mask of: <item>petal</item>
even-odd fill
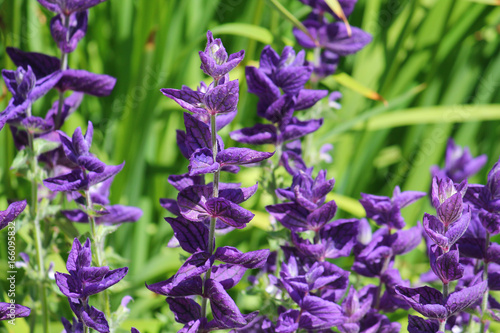
[[[0,229],[1,229],[5,228],[8,224],[16,219],[19,215],[26,208],[27,202],[26,200],[21,200],[23,201],[18,201],[11,203],[5,211],[0,211]]]
[[[286,125],[282,132],[282,141],[284,142],[294,140],[300,138],[317,130],[321,127],[323,123],[323,119],[314,119],[306,121],[300,121],[293,117],[292,120],[288,125]]]
[[[328,95],[328,90],[319,90],[301,89],[298,94],[296,98],[295,105],[294,109],[297,111],[311,108],[313,106],[320,100]]]
[[[209,298],[213,316],[216,321],[222,324],[226,327],[234,328],[241,327],[247,324],[247,322],[234,302],[224,289],[220,283],[212,279],[208,279],[205,284],[205,295]]]
[[[247,148],[228,148],[223,150],[217,154],[217,161],[221,166],[228,165],[243,165],[257,163],[269,158],[275,154],[273,153],[261,152],[257,151]]]
[[[110,95],[116,83],[116,78],[106,75],[96,74],[83,70],[77,70],[69,69],[64,71],[56,87],[61,91],[65,91],[69,90],[76,91],[95,96],[101,97]]]
[[[48,189],[54,192],[60,192],[75,191],[87,188],[89,184],[87,179],[84,175],[82,169],[78,169],[70,172],[70,173],[62,175],[57,177],[45,179],[43,183]]]
[[[326,34],[324,38],[320,38],[320,44],[328,50],[333,52],[341,56],[344,56],[355,53],[359,51],[372,41],[372,37],[371,35],[356,27],[351,27],[351,34],[348,33],[346,26],[343,22],[335,22],[326,26]]]
[[[337,206],[334,200],[326,203],[312,212],[312,213],[307,216],[308,228],[311,230],[318,231],[323,228],[323,226],[332,220],[335,215],[337,210]]]
[[[7,53],[13,62],[17,67],[21,67],[25,68],[29,65],[32,69],[37,79],[38,80],[43,78],[59,70],[61,66],[59,58],[46,55],[41,53],[29,52],[25,52],[19,49],[11,47],[7,47],[6,50]],[[43,1],[45,0],[38,0]]]
[[[212,267],[212,271],[211,278],[218,282],[227,290],[233,288],[241,279],[245,273],[248,268],[238,265],[224,264]]]
[[[273,216],[278,221],[284,226],[289,229],[296,232],[300,232],[308,230],[308,219],[309,211],[302,207],[294,203],[281,203],[283,204],[270,205],[266,207],[267,212]]]
[[[169,305],[170,309],[175,315],[175,320],[180,323],[186,324],[192,321],[198,320],[201,316],[201,306],[192,299],[183,297],[175,298],[168,297],[166,300]]]
[[[190,186],[180,191],[177,198],[177,202],[179,206],[180,211],[183,217],[191,221],[198,222],[205,220],[209,216],[206,207],[206,203],[208,198],[211,194],[211,188],[204,186]]]
[[[225,114],[230,113],[236,111],[238,102],[239,94],[239,89],[238,80],[235,80],[218,86],[208,91],[205,97],[206,106],[208,113],[213,115],[220,114]]]
[[[210,173],[214,173],[219,170],[220,164],[214,161],[212,151],[208,148],[200,148],[195,151],[191,156],[189,160],[190,161],[189,168],[189,175],[193,177]]]
[[[176,102],[183,108],[190,112],[203,114],[208,112],[205,110],[204,99],[205,94],[191,89],[184,86],[182,90],[174,89],[161,89],[162,93]]]
[[[233,247],[226,246],[222,247],[218,247],[215,252],[215,259],[230,264],[238,265],[247,268],[251,269],[260,268],[264,266],[270,253],[270,251],[266,249],[264,250],[260,250],[244,253]]]
[[[258,184],[253,185],[253,186],[245,188],[230,188],[220,189],[220,185],[219,188],[219,197],[222,197],[236,204],[239,204],[245,201],[246,201],[255,194],[258,188]]]
[[[114,166],[110,166],[106,165],[103,171],[99,173],[93,172],[89,172],[88,176],[89,182],[89,186],[93,186],[103,182],[108,179],[115,176],[117,174],[122,170],[125,164],[125,162],[122,163],[122,164]]]
[[[174,232],[174,234],[180,245],[186,252],[193,253],[201,251],[208,251],[208,236],[209,232],[206,226],[202,223],[193,223],[185,220],[181,218],[164,218],[171,226]]]
[[[104,314],[104,313],[98,310],[92,306],[92,307],[83,310],[81,314],[82,321],[86,326],[95,330],[98,332],[105,333],[109,332],[109,326]]]
[[[249,211],[228,200],[224,198],[220,197],[221,198],[214,198],[208,199],[205,205],[207,212],[211,217],[215,217],[227,224],[233,227],[241,229],[245,227],[247,223],[251,221],[255,215]]]
[[[446,302],[446,307],[448,310],[448,315],[450,316],[469,307],[477,301],[482,298],[487,288],[487,281],[484,281],[471,287],[465,288],[459,291],[450,294]]]
[[[277,142],[277,133],[276,129],[273,125],[267,124],[257,124],[250,128],[245,128],[231,132],[230,135],[231,139],[236,141],[242,143],[257,145],[272,143],[273,144]]]

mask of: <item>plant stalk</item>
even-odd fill
[[[217,132],[216,125],[216,115],[210,115],[211,134],[212,146],[212,151],[214,162],[216,162],[216,158],[218,150],[216,132]],[[216,218],[211,216],[210,220],[209,239],[208,249],[211,256],[214,251],[214,238],[215,232]],[[213,176],[213,198],[217,198],[219,195],[219,188],[220,170],[217,170]],[[207,303],[207,298],[203,297],[201,307],[201,317],[204,318],[206,317]],[[210,278],[211,274],[211,267],[205,274],[203,281],[203,289],[206,282]]]
[[[87,213],[89,219],[91,231],[97,262],[97,266],[101,267],[104,266],[103,259],[101,239],[97,231],[97,225],[94,217],[92,213],[93,211],[93,206],[89,188],[85,192],[86,205]],[[109,295],[107,289],[102,292],[103,297],[102,301],[104,309],[104,312],[109,321],[110,317],[111,319],[110,302]]]
[[[485,314],[487,310],[488,305],[489,289],[490,288],[487,288],[482,300],[481,305],[481,316],[480,333],[484,333],[485,331]],[[487,281],[488,277],[488,265],[489,265],[488,261],[485,261],[484,265],[483,276],[483,281]],[[486,254],[490,244],[490,233],[486,230],[486,235],[485,252]]]
[[[38,184],[37,180],[38,166],[38,162],[36,154],[34,150],[34,134],[30,131],[28,131],[28,142],[31,158],[31,170],[32,174],[31,185],[31,195],[30,214],[34,221],[34,232],[36,247],[36,251],[39,279],[39,293],[41,298],[42,310],[43,332],[48,333],[49,331],[49,320],[47,300],[47,295],[45,285],[46,276],[44,262],[42,242],[42,236],[39,218],[38,217]],[[28,106],[27,113],[28,117],[32,117],[31,106]]]

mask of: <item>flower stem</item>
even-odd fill
[[[101,267],[104,266],[103,259],[102,246],[101,239],[97,231],[97,225],[94,217],[92,213],[93,209],[92,208],[93,206],[89,188],[85,192],[86,205],[87,213],[89,219],[91,231],[91,235],[93,240],[97,262],[97,266]],[[102,303],[106,317],[110,320],[111,316],[109,295],[107,289],[102,292],[103,297]]]
[[[218,150],[217,144],[217,140],[216,131],[217,133],[216,124],[216,115],[210,115],[211,134],[212,146],[212,151],[214,162],[216,162],[216,158]],[[214,251],[214,238],[215,232],[216,218],[211,216],[210,220],[209,239],[208,250],[211,256]],[[214,173],[213,180],[213,198],[217,198],[219,195],[219,188],[220,170],[218,170]],[[201,317],[204,318],[206,317],[207,302],[207,298],[203,297],[201,307]],[[211,274],[211,267],[205,274],[203,281],[203,289],[206,282],[210,278]]]
[[[488,305],[489,289],[490,288],[487,288],[482,300],[481,307],[481,318],[480,331],[478,332],[482,333],[485,332],[485,314],[487,310]],[[489,264],[487,260],[485,260],[483,274],[483,281],[487,281],[488,277],[488,266]],[[487,251],[490,245],[490,234],[487,230],[486,232],[485,253],[487,253]]]
[[[43,333],[49,333],[49,320],[47,300],[47,295],[45,285],[45,281],[46,275],[45,271],[42,241],[42,237],[40,223],[38,216],[38,184],[37,180],[38,168],[38,162],[36,154],[34,150],[34,134],[30,131],[28,131],[28,144],[30,149],[31,161],[31,170],[32,174],[31,181],[31,196],[30,213],[31,217],[34,221],[34,231],[39,279],[39,291],[42,307]],[[31,106],[28,106],[27,113],[28,117],[31,117]]]
[[[439,331],[444,332],[445,332],[446,320],[442,320],[444,321],[439,321]]]

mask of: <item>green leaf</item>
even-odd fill
[[[479,3],[490,5],[500,6],[500,0],[467,0],[469,1]]]
[[[273,41],[273,37],[270,31],[267,29],[256,25],[243,23],[228,23],[217,26],[211,30],[214,35],[227,34],[250,38],[265,44],[271,44]]]
[[[357,217],[362,217],[366,216],[365,211],[363,207],[358,200],[340,194],[334,193],[330,193],[327,197],[328,200],[334,200],[339,208]]]
[[[277,0],[267,0],[268,3],[276,10],[286,19],[289,21],[296,27],[305,33],[311,40],[316,40],[311,35],[306,27],[289,11]]]
[[[42,154],[53,150],[59,147],[61,143],[47,140],[40,138],[38,138],[33,141],[34,146],[34,151],[37,157],[38,156]]]
[[[11,168],[12,170],[17,171],[24,170],[28,169],[28,161],[29,157],[25,150],[20,150],[17,154],[12,163]]]
[[[387,102],[380,94],[365,86],[347,74],[345,73],[340,73],[331,76],[321,82],[327,86],[332,86],[332,79],[341,85],[346,87],[370,99],[380,101],[387,105]]]
[[[338,0],[324,0],[327,4],[332,10],[344,23],[346,27],[348,33],[348,37],[352,35],[352,30],[343,10]]]
[[[492,104],[488,105],[466,105],[444,106],[436,106],[417,108],[413,108],[390,113],[382,114],[376,116],[370,119],[363,124],[358,124],[354,129],[361,129],[371,131],[389,128],[414,125],[425,124],[454,123],[464,123],[476,121],[488,121],[500,119],[500,104]]]

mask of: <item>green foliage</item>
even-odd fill
[[[175,129],[183,128],[180,108],[161,94],[158,89],[166,87],[179,88],[184,84],[194,87],[204,78],[199,68],[198,50],[204,47],[205,33],[209,29],[222,38],[230,53],[246,49],[245,64],[255,64],[264,45],[269,42],[276,50],[293,43],[292,26],[307,15],[307,9],[299,1],[189,0],[109,0],[90,11],[88,35],[69,58],[70,66],[117,77],[117,86],[109,98],[86,97],[78,111],[70,117],[63,130],[70,133],[89,119],[95,124],[94,151],[105,162],[116,164],[126,161],[125,169],[117,177],[111,190],[112,202],[138,206],[146,212],[139,222],[123,226],[108,238],[107,249],[126,261],[130,269],[125,290],[115,290],[112,294],[112,310],[117,309],[122,295],[132,295],[136,301],[130,303],[131,315],[122,327],[135,326],[143,332],[158,332],[166,325],[175,325],[163,298],[148,291],[143,284],[162,280],[174,273],[180,265],[179,251],[165,248],[173,232],[163,218],[167,214],[159,205],[158,198],[174,198],[177,192],[167,183],[167,175],[185,172],[187,163],[180,154],[175,142]],[[500,21],[500,8],[463,0],[360,0],[348,22],[373,34],[374,40],[364,51],[341,62],[340,70],[348,74],[358,85],[385,98],[388,105],[362,97],[358,92],[327,80],[323,84],[343,92],[342,109],[338,111],[324,107],[315,111],[325,118],[325,124],[312,140],[305,141],[307,151],[316,151],[324,143],[334,144],[333,163],[318,162],[318,167],[328,168],[328,174],[336,178],[335,199],[339,199],[340,217],[355,216],[363,213],[352,199],[358,200],[360,192],[389,195],[396,184],[404,190],[428,190],[430,182],[429,166],[442,163],[447,138],[452,135],[459,144],[469,146],[474,155],[486,154],[490,157],[486,167],[472,182],[484,182],[486,172],[500,155],[500,93],[500,38],[496,30]],[[51,37],[48,26],[51,15],[34,0],[18,1],[0,0],[1,33],[0,62],[2,68],[14,68],[4,51],[6,45],[59,56]],[[28,157],[16,153],[9,130],[0,131],[0,208],[5,209],[6,199],[27,198],[30,192],[28,183],[17,178],[10,166],[23,167]],[[241,250],[267,247],[269,234],[257,227],[219,238],[218,244],[237,245]],[[243,72],[241,68],[237,73],[241,83],[239,113],[230,130],[256,123],[256,98],[247,92]],[[425,199],[403,211],[408,224],[414,226],[430,206]],[[415,281],[429,266],[421,265],[411,266],[400,262],[404,277]],[[260,175],[256,170],[244,169],[234,178],[247,186],[253,185]],[[262,193],[245,206],[261,213],[271,199],[270,194]],[[34,104],[34,115],[44,114],[56,97],[54,93]],[[3,81],[0,85],[0,109],[4,109],[9,99]],[[67,222],[58,219],[57,227],[71,235],[77,230]],[[15,332],[26,332],[28,321],[19,320]],[[285,19],[275,10],[277,2],[286,8]],[[266,228],[266,217],[262,212],[256,225]],[[416,250],[412,257],[419,263],[424,252]],[[0,240],[0,254],[6,248],[3,236]],[[52,318],[54,330],[60,331],[56,318]],[[47,143],[41,141],[37,149],[47,149]],[[53,313],[58,313],[59,306],[51,304]],[[397,312],[394,318],[407,319]],[[221,133],[227,141],[228,129]]]

